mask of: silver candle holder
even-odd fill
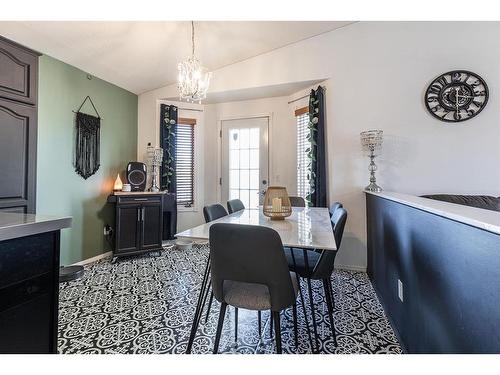
[[[149,191],[154,192],[158,192],[161,190],[158,186],[158,182],[157,182],[159,174],[159,169],[162,164],[163,160],[163,149],[159,147],[150,146],[148,145],[147,149],[148,159],[151,166],[152,173],[151,184]]]
[[[367,154],[370,158],[370,163],[368,168],[370,172],[370,181],[369,185],[365,187],[365,190],[373,192],[381,192],[382,188],[376,184],[375,171],[378,169],[374,161],[375,157],[379,155],[381,151],[383,139],[383,130],[368,130],[360,133],[361,143],[364,151],[369,153]]]

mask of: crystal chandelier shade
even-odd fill
[[[178,64],[178,84],[179,96],[181,100],[184,99],[190,102],[197,102],[201,103],[201,100],[205,99],[212,73],[202,66],[200,62],[195,56],[195,44],[194,21],[191,22],[192,32],[192,56]]]

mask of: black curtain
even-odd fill
[[[178,115],[178,110],[177,106],[161,104],[160,109],[160,147],[163,148],[163,162],[161,168],[160,190],[165,190],[172,193],[176,193],[176,176],[175,172],[176,158],[176,142]]]
[[[312,147],[311,152],[311,171],[310,180],[311,193],[309,197],[309,202],[312,207],[327,207],[327,192],[326,169],[325,127],[324,104],[324,91],[323,87],[319,86],[316,90],[311,90],[309,105],[309,131],[310,129]]]

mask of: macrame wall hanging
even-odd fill
[[[100,124],[101,118],[91,98],[87,96],[82,103],[76,112],[76,138],[75,161],[75,171],[81,176],[86,179],[96,173],[100,166]],[[89,100],[97,116],[97,117],[85,113],[79,112],[87,100]]]

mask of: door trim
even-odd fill
[[[219,135],[217,137],[217,168],[216,191],[216,195],[220,204],[222,201],[222,187],[219,182],[222,177],[222,137],[220,136],[222,131],[222,121],[238,120],[260,118],[268,118],[268,186],[270,186],[273,179],[273,168],[272,170],[273,161],[271,149],[272,135],[274,112],[267,112],[269,113],[254,114],[250,115],[228,116],[223,116],[218,118],[217,122],[218,126],[217,131]]]

